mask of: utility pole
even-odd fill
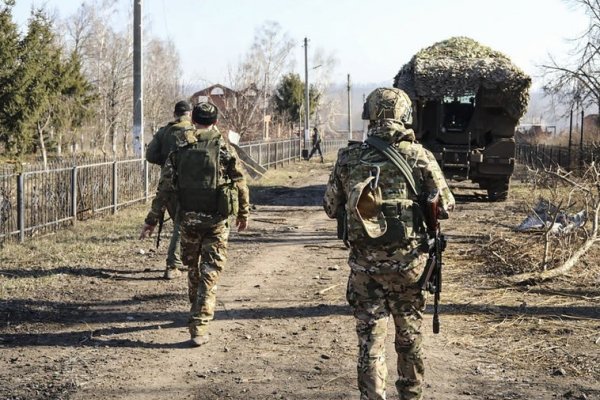
[[[352,134],[352,125],[351,104],[351,85],[350,74],[348,74],[347,77],[347,92],[348,120],[348,140],[352,140],[353,139]]]
[[[142,0],[134,0],[133,42],[134,51],[133,58],[133,111],[133,146],[136,157],[143,157],[144,148],[143,125],[143,88],[142,81],[143,73],[142,50]]]
[[[308,40],[305,36],[304,40],[305,60],[305,107],[304,126],[303,149],[302,154],[303,158],[308,158],[308,152],[307,143],[309,135],[309,128],[310,130],[309,121],[310,108],[309,97],[308,69]]]

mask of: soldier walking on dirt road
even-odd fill
[[[308,157],[307,156],[307,161],[310,160],[313,155],[318,151],[322,164],[324,161],[323,154],[321,149],[321,145],[322,139],[317,127],[314,127],[313,131],[312,140],[312,149]]]
[[[347,299],[355,315],[359,349],[357,367],[360,400],[385,400],[386,394],[387,368],[385,358],[385,343],[388,320],[391,314],[395,327],[395,348],[398,355],[396,387],[401,400],[418,400],[423,398],[422,389],[424,369],[421,346],[422,338],[421,332],[422,314],[425,308],[425,295],[418,283],[427,259],[427,233],[419,200],[423,194],[437,190],[440,195],[440,205],[446,212],[454,207],[454,200],[439,166],[431,153],[415,142],[414,132],[408,128],[412,121],[411,101],[405,93],[398,89],[378,88],[368,96],[364,107],[363,118],[370,121],[367,141],[354,142],[339,151],[337,160],[329,179],[324,199],[324,208],[329,218],[338,218],[338,234],[350,248],[349,260],[350,272],[347,289]]]
[[[241,168],[240,161],[234,149],[226,142],[216,126],[219,110],[212,104],[205,101],[195,106],[192,112],[192,119],[194,126],[178,133],[178,148],[168,156],[161,179],[166,182],[165,187],[169,187],[177,193],[177,217],[180,222],[182,261],[188,267],[189,297],[191,308],[189,323],[189,329],[193,346],[201,346],[209,340],[208,323],[213,319],[215,310],[217,283],[226,263],[228,238],[230,231],[230,217],[236,217],[236,225],[239,231],[246,229],[249,213],[249,191]],[[141,238],[151,235],[158,221],[161,206],[154,204],[147,217],[141,233]]]
[[[164,167],[169,154],[177,148],[176,137],[176,132],[192,126],[191,117],[190,115],[192,108],[189,102],[183,100],[176,103],[174,109],[174,120],[159,129],[153,137],[146,150],[146,160],[151,163]],[[173,279],[182,274],[180,270],[182,266],[180,255],[180,240],[179,223],[175,217],[176,211],[176,193],[168,188],[160,189],[164,182],[160,180],[158,186],[157,196],[153,199],[153,203],[158,202],[166,205],[166,209],[173,223],[173,231],[167,252],[166,267],[164,274],[164,279]],[[160,218],[164,221],[164,209]]]

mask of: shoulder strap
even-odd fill
[[[366,140],[367,143],[375,148],[385,155],[400,171],[403,174],[414,194],[418,196],[419,194],[416,189],[416,184],[412,173],[412,169],[404,157],[392,146],[388,143],[374,136],[369,136]]]

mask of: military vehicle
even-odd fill
[[[448,179],[470,180],[486,191],[490,200],[501,201],[507,198],[510,180],[515,164],[515,129],[528,104],[531,79],[511,62],[507,56],[466,37],[454,37],[418,51],[408,63],[404,65],[394,79],[394,86],[405,91],[413,102],[413,127],[418,141],[433,153]]]

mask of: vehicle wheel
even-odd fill
[[[488,200],[492,201],[503,201],[507,200],[508,196],[509,188],[509,178],[504,178],[502,179],[494,180],[490,180],[487,185]]]

